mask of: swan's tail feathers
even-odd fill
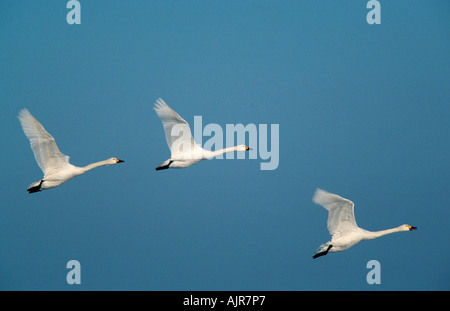
[[[43,182],[43,180],[41,180],[37,182],[31,184],[28,189],[27,188],[28,193],[33,193],[41,191],[41,187]]]
[[[322,244],[318,249],[313,256],[313,259],[326,255],[332,247],[332,245],[327,243],[326,244]]]
[[[168,169],[170,165],[173,161],[172,160],[168,160],[164,162],[158,166],[156,168],[157,171],[160,170]]]

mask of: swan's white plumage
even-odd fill
[[[46,174],[51,170],[57,168],[61,168],[67,166],[69,162],[68,157],[63,155],[58,148],[54,139],[45,129],[30,113],[27,109],[22,109],[19,113],[19,117],[23,130],[29,141],[37,162],[42,171]]]
[[[335,236],[344,235],[356,230],[358,227],[355,220],[354,211],[354,203],[351,201],[334,194],[329,193],[321,189],[317,189],[312,200],[317,204],[321,205],[328,210],[328,216],[327,225],[330,235]]]
[[[212,158],[222,153],[237,151],[247,151],[251,149],[246,146],[241,145],[214,151],[209,151],[204,149],[196,143],[192,135],[189,124],[176,112],[171,108],[161,99],[157,99],[154,108],[163,125],[167,144],[171,152],[171,157],[156,168],[156,170],[171,168],[183,168],[188,167],[202,160]]]
[[[184,145],[185,146],[190,146],[192,152],[196,149],[202,149],[199,145],[195,143],[189,124],[176,112],[165,103],[162,99],[158,99],[155,104],[155,110],[163,125],[165,133],[166,141],[171,151],[171,155],[174,156],[181,152],[176,146]]]
[[[113,158],[91,164],[84,167],[78,167],[69,163],[69,157],[62,154],[59,149],[54,139],[36,119],[31,114],[27,109],[22,109],[18,115],[19,120],[22,126],[23,130],[29,141],[36,160],[44,175],[43,179],[33,183],[29,186],[28,191],[30,193],[52,188],[56,187],[76,176],[80,175],[96,167],[107,165],[112,165],[124,161]]]
[[[329,252],[336,252],[345,250],[364,240],[374,239],[391,233],[415,230],[417,228],[405,224],[391,229],[372,232],[358,227],[355,220],[354,211],[354,203],[349,200],[328,192],[321,189],[317,189],[313,197],[313,201],[328,210],[328,216],[327,225],[330,235],[332,236],[331,240],[323,244],[318,248],[313,257],[314,258],[325,255]]]

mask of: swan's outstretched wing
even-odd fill
[[[357,229],[358,227],[355,220],[354,213],[354,203],[351,201],[334,194],[329,193],[321,189],[317,189],[313,197],[313,201],[317,204],[321,205],[328,210],[328,218],[327,225],[329,232],[332,236],[339,235],[344,235]]]
[[[30,141],[30,144],[38,164],[42,171],[46,174],[51,170],[68,164],[68,157],[63,155],[58,148],[54,139],[45,129],[30,113],[27,109],[22,109],[19,113],[18,117],[20,121],[25,134]]]
[[[165,133],[167,143],[171,151],[172,155],[182,152],[187,150],[183,150],[183,145],[186,149],[187,146],[192,151],[199,146],[195,144],[189,125],[183,118],[166,104],[162,99],[158,99],[155,104],[154,108],[163,125]]]

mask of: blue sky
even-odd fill
[[[0,5],[0,90],[2,135],[0,245],[0,290],[450,290],[448,231],[449,209],[449,51],[449,1],[381,1],[381,25],[368,25],[366,1],[131,1],[81,1],[81,25],[68,25],[66,1],[2,1]],[[195,116],[202,116],[203,124],[279,124],[280,161],[277,170],[260,171],[261,159],[207,160],[186,169],[155,172],[154,168],[170,156],[162,126],[152,107],[160,96],[190,124]],[[72,164],[82,166],[114,156],[126,161],[121,165],[98,168],[57,188],[30,195],[25,188],[43,177],[16,115],[25,106],[55,138],[62,153],[69,155]],[[353,200],[358,225],[368,230],[381,230],[407,223],[418,227],[418,231],[396,234],[361,243],[348,250],[312,260],[316,247],[330,239],[326,226],[327,211],[311,201],[316,186]],[[81,263],[81,285],[68,285],[66,263],[73,258]],[[370,285],[366,283],[367,261],[378,260],[381,266],[381,285]]]

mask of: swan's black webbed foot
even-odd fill
[[[327,249],[325,251],[318,253],[313,256],[313,259],[317,258],[321,256],[327,255],[327,254],[332,247],[332,245],[329,245]]]
[[[41,191],[41,187],[44,180],[41,180],[39,184],[37,186],[31,187],[27,189],[28,193],[33,193]]]
[[[167,165],[161,166],[156,167],[156,170],[159,170],[168,169],[170,165],[173,161],[170,161]]]

